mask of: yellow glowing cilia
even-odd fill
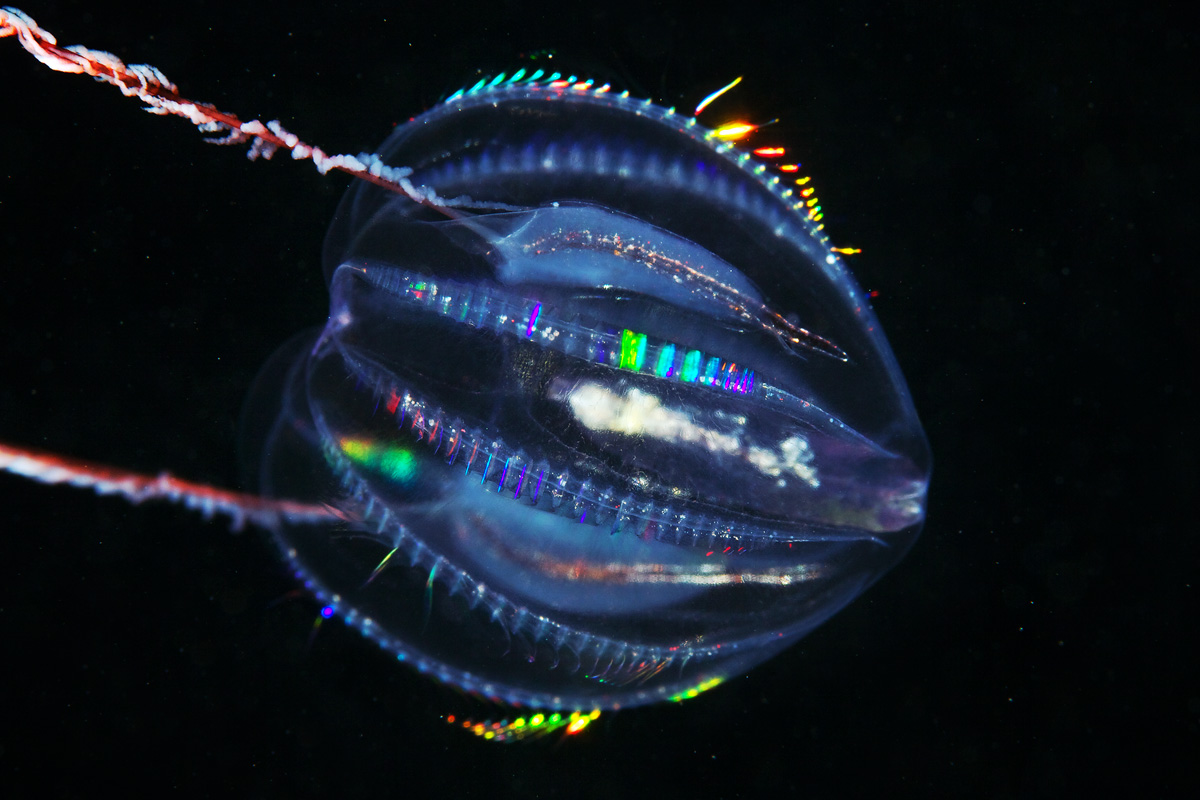
[[[486,740],[504,743],[515,742],[544,736],[563,729],[564,736],[576,736],[601,715],[599,709],[588,712],[575,711],[568,714],[552,713],[536,713],[511,719],[479,721],[459,718],[454,715],[448,715],[445,720],[450,724],[472,733]]]

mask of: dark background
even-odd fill
[[[498,747],[449,728],[441,714],[489,710],[414,675],[336,622],[310,637],[316,605],[298,595],[266,538],[180,513],[0,478],[0,790],[6,797],[92,796],[102,787],[212,796],[516,796],[521,797],[946,795],[1000,797],[1077,796],[1093,786],[1170,798],[1195,792],[1200,702],[1196,660],[1195,253],[1196,35],[1182,17],[1155,4],[730,4],[715,14],[684,3],[632,7],[438,3],[240,8],[234,3],[163,4],[38,2],[24,8],[57,37],[157,65],[192,97],[283,124],[331,151],[370,151],[396,126],[482,73],[511,70],[547,47],[568,67],[681,109],[739,74],[747,77],[722,111],[780,121],[760,142],[789,144],[816,181],[833,241],[865,248],[850,264],[874,300],[926,426],[936,461],[926,531],[906,560],[859,601],[784,655],[690,703],[606,715],[580,738]],[[237,415],[255,373],[278,344],[327,313],[318,259],[325,228],[348,182],[287,161],[249,164],[242,149],[208,146],[183,120],[151,118],[111,88],[44,69],[10,40],[0,41],[0,314],[0,440],[235,487]]]

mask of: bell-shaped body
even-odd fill
[[[284,529],[276,536],[296,571],[322,601],[397,657],[450,684],[499,701],[550,708],[617,708],[692,695],[769,658],[850,602],[905,554],[921,528],[929,469],[927,446],[900,371],[864,295],[791,192],[754,159],[667,109],[579,86],[511,83],[460,94],[396,130],[379,152],[428,203],[359,182],[342,203],[325,248],[332,302],[329,324],[276,359],[284,390],[258,391],[259,412],[272,415],[258,476],[267,494],[326,502],[345,516],[337,527]]]

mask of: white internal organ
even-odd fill
[[[659,397],[633,388],[621,395],[596,382],[582,382],[569,389],[564,398],[577,421],[590,430],[651,438],[668,443],[693,445],[713,454],[719,453],[741,459],[764,475],[775,478],[779,486],[785,486],[789,477],[797,477],[813,490],[821,485],[814,461],[815,455],[807,439],[795,431],[771,449],[744,442],[743,435],[745,417],[739,417],[734,432],[723,432],[697,423],[692,415],[686,411],[664,405]]]

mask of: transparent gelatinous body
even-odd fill
[[[686,696],[757,664],[807,633],[857,596],[906,552],[922,526],[930,458],[909,394],[876,318],[845,267],[786,191],[749,158],[686,118],[647,103],[580,89],[524,83],[461,94],[398,129],[379,151],[386,163],[412,169],[407,181],[433,198],[428,205],[362,182],[347,193],[325,246],[332,309],[326,328],[290,345],[256,395],[259,414],[270,415],[258,478],[269,495],[327,502],[345,515],[337,527],[284,528],[276,537],[299,575],[330,608],[403,660],[457,687],[508,702],[552,708],[615,708]]]

